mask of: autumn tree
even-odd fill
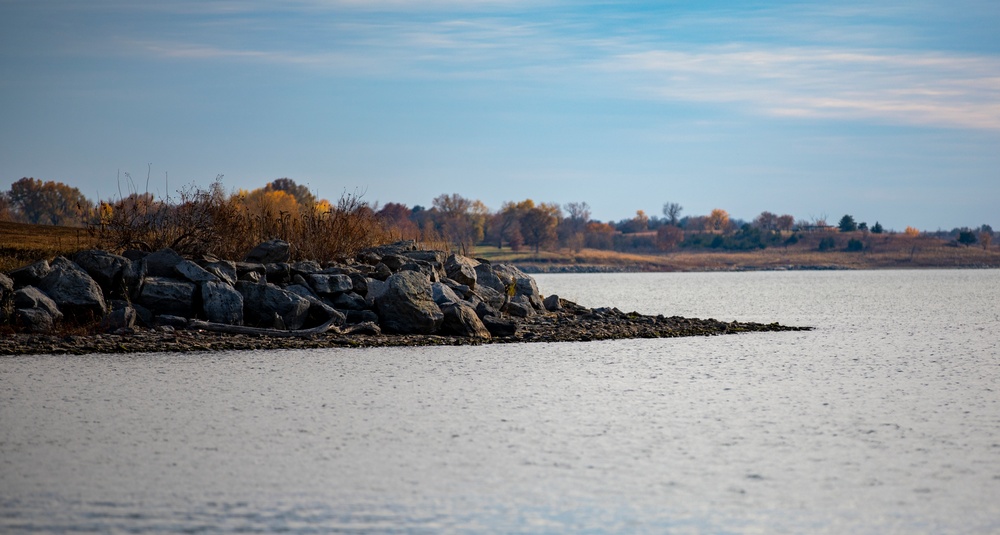
[[[614,237],[617,232],[615,228],[611,224],[596,221],[592,221],[587,224],[585,238],[585,245],[590,248],[606,250],[612,249],[614,245]]]
[[[438,227],[446,239],[456,245],[463,251],[471,250],[477,240],[476,231],[470,212],[475,202],[456,193],[451,195],[443,194],[435,198],[432,202],[432,208],[437,212],[436,221]]]
[[[904,234],[908,237],[914,238],[919,236],[921,232],[917,229],[911,226],[907,226],[904,232]]]
[[[525,244],[534,247],[536,254],[543,247],[549,245],[555,241],[557,237],[556,231],[561,214],[561,208],[556,204],[541,203],[524,211],[520,219],[520,225]]]
[[[503,203],[499,211],[492,215],[489,227],[489,240],[496,243],[498,249],[502,249],[505,242],[513,246],[523,243],[520,226],[521,209],[517,203],[509,201]]]
[[[753,220],[753,226],[762,230],[769,231],[777,230],[778,222],[777,224],[778,217],[777,215],[768,211],[764,211]]]
[[[265,185],[263,189],[265,192],[278,191],[282,191],[294,197],[298,205],[305,207],[310,207],[316,203],[317,199],[310,190],[306,186],[297,184],[291,178],[279,178]]]
[[[665,225],[657,228],[656,244],[657,248],[663,251],[667,251],[674,248],[684,240],[684,231],[678,227],[673,225]]]
[[[785,214],[778,217],[776,221],[776,228],[781,231],[790,231],[794,229],[795,223],[795,217],[789,214]]]
[[[679,203],[673,202],[668,202],[663,205],[663,214],[667,219],[667,223],[674,226],[678,226],[680,221],[680,215],[683,209],[683,208]]]
[[[383,206],[376,214],[379,220],[385,224],[387,228],[399,238],[412,239],[418,239],[420,236],[419,228],[412,218],[413,212],[410,208],[403,204],[391,202]]]
[[[643,210],[636,210],[636,216],[625,222],[623,230],[626,232],[634,233],[648,231],[649,222],[649,218]]]
[[[558,232],[560,240],[563,244],[578,252],[582,249],[585,244],[585,233],[587,224],[590,220],[591,214],[589,205],[585,202],[573,202],[564,205],[567,216],[560,221]]]
[[[706,230],[721,231],[725,231],[729,229],[730,223],[730,216],[725,210],[716,208],[712,210],[707,219],[706,224]]]
[[[64,225],[72,226],[87,223],[93,212],[93,204],[78,189],[59,182],[51,181],[44,182],[33,178],[25,177],[13,183],[7,196],[10,206],[19,219],[25,222],[35,224]]]

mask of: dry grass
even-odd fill
[[[50,259],[56,256],[67,255],[96,246],[96,240],[83,228],[25,224],[0,221],[0,272],[6,272],[45,259]]]

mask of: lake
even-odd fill
[[[999,532],[1000,515],[1000,270],[931,270],[537,275],[540,289],[591,307],[606,306],[645,313],[816,326],[813,331],[670,339],[464,347],[356,349],[178,354],[0,357],[0,532],[457,532],[884,533]]]

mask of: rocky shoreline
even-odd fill
[[[219,351],[274,350],[328,348],[355,348],[477,345],[501,343],[523,343],[582,342],[619,339],[706,336],[753,332],[806,331],[812,328],[745,322],[724,322],[711,319],[653,316],[626,313],[613,309],[587,309],[561,299],[564,310],[556,313],[540,314],[520,322],[515,334],[482,339],[451,335],[375,334],[358,333],[350,334],[325,333],[303,338],[274,337],[263,335],[230,334],[165,326],[150,328],[135,328],[129,332],[82,335],[64,335],[17,333],[0,340],[0,355],[69,354]]]
[[[362,251],[357,257],[340,263],[288,262],[288,244],[277,240],[259,246],[242,262],[228,262],[213,258],[187,259],[168,249],[147,253],[132,251],[119,255],[94,250],[33,264],[0,276],[0,355],[114,353],[454,345],[477,345],[493,343],[558,342],[713,335],[765,331],[809,330],[802,327],[643,315],[605,308],[589,309],[555,296],[541,296],[533,278],[516,267],[442,252],[419,250],[414,242],[403,242]]]

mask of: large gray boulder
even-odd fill
[[[444,267],[447,277],[461,284],[467,285],[474,290],[476,286],[477,278],[477,273],[475,268],[479,263],[472,259],[464,256],[451,254],[445,262]]]
[[[122,297],[126,295],[124,279],[125,272],[131,265],[131,261],[125,257],[100,250],[85,250],[74,255],[73,261],[82,268],[99,284],[106,296]]]
[[[183,260],[175,266],[176,273],[189,282],[199,283],[204,282],[219,282],[220,278],[192,261],[188,260]]]
[[[29,285],[37,286],[43,277],[48,274],[51,269],[49,262],[45,259],[11,271],[8,274],[12,280],[15,288],[18,288]]]
[[[506,293],[506,281],[501,280],[499,276],[495,273],[491,264],[486,262],[481,262],[474,267],[477,278],[477,290],[486,287],[490,288],[500,294]]]
[[[142,260],[145,266],[145,275],[153,277],[165,277],[169,278],[177,275],[175,267],[185,259],[168,247],[149,254],[145,256]]]
[[[318,274],[307,274],[306,279],[314,291],[321,296],[329,296],[353,290],[354,283],[351,277],[345,274]]]
[[[431,284],[432,298],[436,304],[440,307],[457,304],[463,301],[453,289],[447,285],[441,282],[436,282]]]
[[[30,309],[39,308],[45,310],[55,322],[61,320],[63,316],[56,303],[47,295],[39,289],[33,286],[26,286],[17,290],[14,294],[13,302],[15,307],[19,309]]]
[[[14,309],[13,303],[14,285],[13,280],[5,274],[0,273],[0,324],[6,323],[11,319]]]
[[[264,264],[273,263],[283,263],[288,261],[290,257],[290,243],[279,239],[273,239],[257,245],[246,257],[244,261]]]
[[[51,270],[39,282],[37,287],[52,299],[65,316],[84,322],[100,319],[106,311],[106,303],[101,289],[97,282],[80,267],[71,261],[63,257],[57,257],[51,264]]]
[[[211,322],[233,325],[242,325],[244,319],[243,304],[243,295],[231,286],[223,282],[215,281],[206,281],[201,283],[200,289],[203,311],[206,319]]]
[[[235,289],[242,294],[244,305],[244,323],[251,326],[295,330],[300,329],[308,318],[310,303],[307,299],[282,289],[272,284],[260,284],[244,281],[238,281]]]
[[[293,284],[286,287],[285,290],[296,294],[308,300],[310,304],[309,313],[309,322],[316,324],[321,324],[333,319],[335,325],[343,325],[346,321],[346,317],[344,313],[336,309],[332,306],[324,302],[306,285]]]
[[[131,329],[135,326],[138,316],[136,309],[126,301],[119,300],[115,300],[110,303],[110,310],[101,321],[100,328],[106,332],[114,332],[126,329]]]
[[[195,292],[197,288],[194,283],[162,277],[146,277],[138,296],[137,303],[151,310],[155,316],[166,315],[190,318],[195,316],[194,303]]]
[[[472,307],[462,302],[442,307],[442,311],[444,315],[441,329],[443,333],[452,334],[465,337],[483,339],[490,339],[491,335]]]
[[[22,309],[18,308],[15,313],[15,323],[23,330],[30,333],[44,333],[51,332],[54,328],[55,323],[53,317],[45,310],[41,308],[34,308]]]
[[[377,300],[377,310],[382,328],[388,332],[404,334],[433,334],[440,329],[444,316],[437,304],[432,299],[430,282],[426,276],[416,271],[401,271],[388,278],[385,292]]]
[[[505,264],[496,264],[491,267],[501,280],[513,280],[515,284],[515,296],[524,296],[530,304],[536,310],[543,310],[544,306],[542,298],[534,279],[513,265]]]
[[[237,268],[234,262],[222,260],[218,260],[205,263],[202,267],[207,271],[211,273],[223,281],[231,285],[235,284],[238,278]]]

